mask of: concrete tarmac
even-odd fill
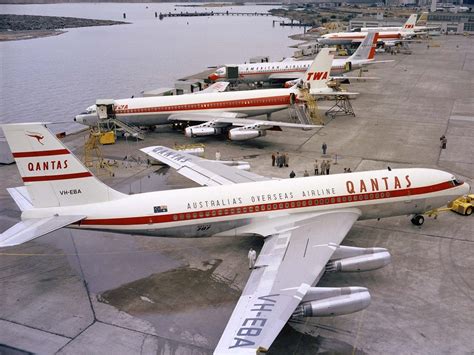
[[[168,239],[62,229],[26,244],[0,250],[0,345],[0,352],[14,350],[47,354],[113,354],[211,354],[216,345],[249,275],[246,256],[250,246],[260,251],[262,240],[255,238]],[[435,40],[441,47],[412,44],[412,55],[379,55],[378,59],[393,59],[394,63],[372,66],[368,74],[382,80],[353,84],[349,90],[362,93],[353,103],[357,117],[337,117],[328,121],[325,127],[312,131],[287,130],[246,142],[229,142],[225,138],[211,137],[193,140],[206,145],[206,156],[212,159],[219,150],[223,159],[249,160],[253,172],[268,176],[287,177],[292,169],[301,177],[305,170],[312,171],[314,159],[333,159],[331,174],[342,172],[345,167],[355,171],[392,167],[432,167],[449,171],[472,185],[474,178],[474,39],[460,36],[445,36]],[[389,248],[393,262],[383,269],[371,272],[325,274],[318,286],[363,286],[371,290],[372,304],[364,311],[346,316],[307,319],[286,326],[268,354],[307,354],[326,353],[359,354],[466,354],[474,351],[474,218],[445,211],[437,219],[427,218],[422,228],[412,225],[408,216],[357,222],[344,241],[344,245]],[[105,156],[120,161],[114,177],[101,175],[101,179],[115,188],[130,193],[197,186],[170,168],[123,161],[124,156],[145,159],[137,150],[143,146],[184,144],[192,141],[166,127],[161,127],[154,133],[148,133],[145,142],[120,141],[102,149]],[[4,188],[20,185],[20,178],[15,165],[0,167],[0,231],[18,222],[20,213]],[[276,151],[290,153],[290,168],[271,168],[271,154]],[[83,133],[66,137],[65,143],[78,154],[82,153]],[[447,149],[441,151],[439,137],[444,134],[448,139]],[[288,112],[273,114],[273,119],[288,120]],[[322,155],[321,146],[324,141],[329,147],[327,156]]]

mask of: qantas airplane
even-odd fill
[[[289,61],[263,63],[239,64],[238,69],[239,80],[251,82],[267,81],[272,82],[284,82],[302,77],[312,63],[312,60],[303,61],[287,60]],[[370,32],[365,38],[353,55],[347,58],[338,58],[333,60],[330,73],[333,75],[337,73],[342,73],[357,69],[370,64],[381,63],[374,60],[376,46],[378,38],[378,33]],[[227,68],[231,65],[219,68],[213,73],[209,75],[208,79],[213,81],[220,80],[226,80],[227,76]],[[332,76],[331,79],[339,79]],[[342,78],[347,79],[347,77]]]
[[[337,288],[316,286],[324,272],[365,271],[381,268],[390,262],[390,254],[385,248],[363,248],[342,246],[341,242],[357,220],[404,215],[413,215],[412,223],[420,225],[425,221],[421,213],[444,205],[469,191],[469,184],[459,181],[450,173],[438,170],[416,168],[370,171],[279,180],[269,178],[160,146],[147,147],[141,150],[152,158],[167,164],[202,186],[191,188],[127,195],[114,190],[100,181],[41,123],[1,125],[17,164],[24,186],[7,189],[21,211],[21,221],[0,235],[0,248],[22,244],[63,227],[167,237],[254,236],[264,237],[264,244],[248,282],[218,343],[215,354],[256,353],[257,349],[267,351],[289,318],[332,316],[352,313],[366,308],[370,302],[370,293],[365,287],[349,287]]]
[[[230,140],[245,140],[266,135],[266,131],[270,129],[278,129],[282,127],[310,129],[318,126],[263,120],[256,120],[247,118],[265,114],[269,116],[274,112],[286,109],[302,97],[298,86],[289,88],[224,92],[155,97],[134,98],[115,100],[113,106],[113,114],[115,118],[127,124],[135,126],[151,126],[180,121],[189,122],[205,122],[200,124],[186,128],[185,133],[187,137],[206,136],[227,133]],[[326,47],[317,56],[307,71],[303,84],[311,87],[310,94],[327,96],[336,95],[352,95],[356,93],[337,92],[326,84],[329,79],[329,73],[333,56]],[[96,111],[75,116],[75,121],[87,125],[96,125],[100,119]]]
[[[412,15],[401,29],[389,31],[379,31],[379,28],[373,28],[362,31],[329,33],[321,36],[318,40],[319,43],[326,45],[348,44],[363,41],[367,34],[373,31],[375,32],[379,32],[378,41],[379,43],[383,43],[387,45],[392,45],[417,35],[413,29],[416,22],[416,16]]]

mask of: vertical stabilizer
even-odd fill
[[[416,24],[417,18],[417,14],[412,14],[408,19],[404,25],[403,24],[402,31],[413,31]]]
[[[32,205],[36,208],[66,206],[102,202],[124,197],[125,195],[110,188],[95,177],[82,163],[77,157],[73,155],[43,123],[26,123],[22,124],[7,124],[1,126],[14,157],[23,182],[27,189]]]
[[[428,12],[422,12],[416,24],[418,26],[426,26],[427,24],[428,16]]]
[[[327,82],[330,78],[329,76],[331,68],[334,55],[330,53],[331,48],[322,48],[304,75],[303,80],[304,84],[310,87],[311,91],[316,89],[327,88]]]
[[[368,32],[366,36],[352,56],[348,57],[348,61],[361,60],[368,60],[374,59],[375,54],[375,50],[377,45],[379,35],[378,32]]]

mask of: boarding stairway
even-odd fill
[[[138,127],[131,126],[124,122],[114,117],[111,117],[107,119],[100,122],[101,129],[102,131],[104,127],[108,130],[121,131],[130,136],[141,140],[145,140],[145,136],[142,130]]]
[[[296,121],[298,121],[302,124],[315,125],[324,125],[324,121],[322,116],[320,114],[318,106],[315,99],[313,97],[309,92],[308,89],[302,88],[300,91],[300,95],[299,100],[303,103],[295,103],[289,107],[290,117]]]

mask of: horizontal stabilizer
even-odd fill
[[[360,94],[355,92],[339,91],[335,91],[331,93],[314,92],[310,92],[312,95],[320,97],[326,97],[345,96],[353,96],[358,95]]]
[[[394,62],[394,60],[378,60],[376,61],[372,61],[362,64],[363,66],[367,66],[375,64],[388,63]]]
[[[27,190],[28,189],[24,186],[20,186],[20,187],[11,188],[7,188],[8,193],[9,193],[21,211],[24,211],[33,208],[32,202]]]
[[[24,243],[42,236],[66,226],[86,218],[86,216],[53,216],[53,217],[34,219],[27,219],[16,224],[0,235],[0,247],[5,247],[17,245]]]
[[[354,76],[334,76],[330,78],[337,81],[348,80],[378,80],[381,78],[377,77],[372,77]]]

